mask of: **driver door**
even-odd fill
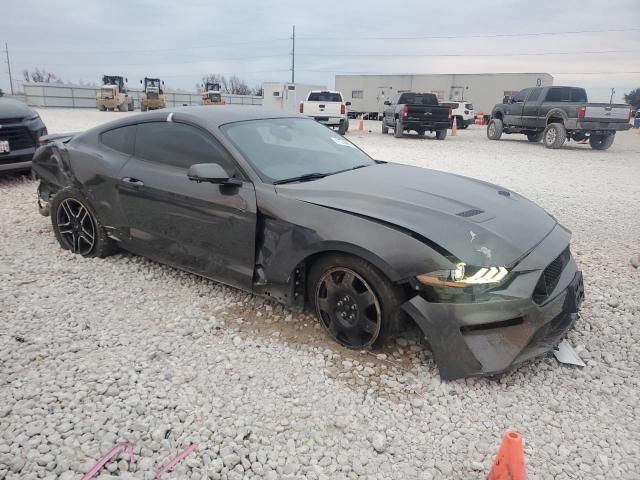
[[[510,103],[507,105],[505,119],[505,124],[513,126],[523,126],[523,111],[525,99],[530,89],[526,89],[521,91],[511,98]]]
[[[137,253],[234,286],[251,289],[254,267],[256,223],[256,197],[253,183],[244,180],[240,186],[217,185],[190,181],[186,174],[191,165],[201,163],[218,163],[231,175],[242,180],[242,175],[229,153],[210,133],[188,124],[161,121],[138,124],[134,154],[120,171],[118,189],[120,202],[126,219],[129,235],[126,247]]]

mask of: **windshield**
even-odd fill
[[[251,165],[263,181],[270,183],[276,183],[303,176],[315,174],[328,175],[362,166],[367,166],[375,164],[374,160],[340,135],[311,119],[293,118],[278,118],[232,123],[222,127],[223,131]]]
[[[336,102],[342,102],[341,94],[337,93],[327,92],[311,92],[308,97],[308,101]]]

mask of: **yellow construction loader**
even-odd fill
[[[98,110],[103,111],[118,109],[120,111],[132,111],[134,107],[133,98],[129,93],[125,84],[128,80],[120,76],[114,76],[104,75],[102,78],[102,86],[97,94],[96,101]]]
[[[164,81],[162,81],[158,78],[152,78],[144,77],[144,84],[141,79],[140,82],[144,88],[140,98],[140,110],[144,111],[165,108],[166,104],[166,98],[164,92]]]
[[[211,83],[207,82],[204,86],[204,90],[202,93],[202,98],[201,105],[221,105],[225,104],[225,102],[221,95],[220,88],[220,84],[216,83]]]

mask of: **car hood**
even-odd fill
[[[277,193],[290,198],[360,216],[417,234],[426,242],[435,244],[469,265],[482,266],[512,266],[547,236],[558,222],[534,203],[511,191],[489,183],[444,172],[398,164],[378,164],[372,166],[334,175],[308,182],[275,186]]]
[[[23,103],[15,100],[9,99],[0,99],[0,124],[3,118],[18,118],[32,116],[36,114],[36,112]]]

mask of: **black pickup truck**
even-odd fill
[[[586,92],[583,88],[556,86],[524,89],[512,97],[505,97],[502,104],[494,106],[487,129],[487,137],[492,140],[499,140],[502,134],[518,133],[525,134],[530,142],[538,142],[542,140],[546,148],[560,149],[567,139],[578,141],[588,139],[592,149],[605,150],[613,144],[616,131],[628,130],[631,126],[629,122],[631,109],[628,104],[588,103]]]
[[[420,135],[424,135],[425,131],[436,132],[436,138],[443,141],[446,137],[451,115],[451,108],[447,106],[440,106],[436,95],[429,93],[418,93],[407,92],[398,94],[390,101],[384,101],[386,107],[383,114],[382,125],[382,133],[386,135],[391,127],[394,131],[394,136],[398,138],[402,137],[404,132],[411,130],[415,131]]]

